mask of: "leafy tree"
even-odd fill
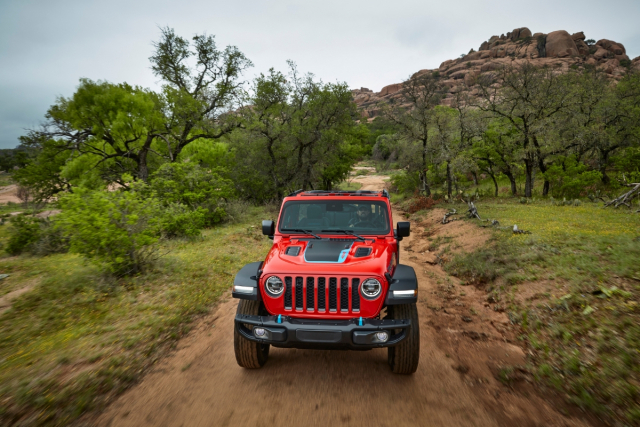
[[[428,149],[429,133],[432,127],[434,112],[434,107],[438,105],[443,96],[443,88],[436,77],[427,73],[410,79],[404,83],[400,93],[402,102],[382,105],[384,117],[395,125],[405,139],[410,142],[421,145],[421,163],[419,174],[421,185],[421,191],[426,195],[430,195],[430,188],[427,181],[428,159]]]
[[[572,92],[567,90],[566,78],[547,68],[538,68],[528,62],[518,65],[508,65],[492,73],[487,73],[478,80],[479,101],[474,104],[481,110],[503,119],[510,124],[517,133],[525,168],[525,197],[531,197],[533,188],[533,173],[536,163],[543,174],[547,167],[545,160],[553,150],[549,145],[549,140],[546,134],[550,129],[548,125],[553,117],[569,110]],[[549,189],[549,182],[545,181],[542,195],[546,195]]]
[[[154,151],[154,142],[162,128],[162,100],[153,92],[125,84],[114,84],[106,82],[95,82],[88,79],[81,79],[79,87],[71,98],[60,97],[56,104],[51,107],[46,114],[47,122],[42,130],[29,132],[25,140],[42,142],[55,139],[55,148],[46,151],[45,157],[50,158],[53,152],[57,153],[55,157],[63,151],[67,152],[68,159],[81,159],[76,161],[76,177],[80,177],[91,170],[107,183],[115,182],[125,185],[120,177],[125,173],[146,181],[148,175],[148,155]]]
[[[71,184],[67,179],[62,176],[61,172],[67,161],[72,155],[64,142],[58,141],[37,135],[32,134],[33,139],[25,136],[21,137],[22,145],[29,147],[29,151],[33,153],[32,159],[22,168],[16,171],[13,176],[14,180],[24,187],[30,189],[35,203],[41,203],[50,200],[59,192],[71,190]]]
[[[290,62],[290,71],[288,76],[271,69],[267,75],[262,74],[255,80],[251,101],[252,107],[243,111],[246,118],[247,130],[238,132],[229,140],[237,158],[233,179],[246,197],[259,199],[280,198],[286,192],[297,188],[308,189],[328,187],[345,177],[358,152],[359,139],[354,131],[354,120],[357,116],[351,93],[345,83],[329,84],[314,80],[313,75],[300,76],[294,64]]]
[[[163,164],[152,177],[149,188],[152,192],[151,196],[156,196],[164,205],[174,210],[181,210],[177,205],[187,206],[189,210],[199,212],[204,218],[204,225],[210,226],[221,221],[225,216],[223,202],[234,195],[232,182],[222,177],[214,170],[204,168],[193,162],[177,162]]]
[[[118,275],[126,275],[135,274],[144,270],[155,257],[155,244],[158,240],[160,220],[158,200],[146,197],[135,191],[95,191],[79,189],[73,193],[66,194],[60,198],[59,202],[62,212],[56,217],[56,223],[70,239],[70,250],[83,256],[110,273]]]
[[[153,44],[156,52],[150,57],[153,73],[164,81],[163,96],[166,106],[164,110],[164,131],[160,136],[166,144],[164,152],[171,161],[176,161],[184,148],[189,144],[200,139],[217,139],[241,125],[240,116],[234,113],[241,104],[243,93],[243,83],[240,79],[243,72],[253,64],[234,46],[228,46],[223,50],[218,49],[214,36],[203,34],[194,36],[191,43],[186,39],[176,35],[173,29],[166,27],[161,29],[161,40]]]

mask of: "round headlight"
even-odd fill
[[[370,278],[362,282],[361,288],[361,292],[364,297],[368,299],[373,299],[377,298],[380,294],[382,289],[380,282],[376,279]]]
[[[278,295],[282,293],[284,289],[283,283],[281,279],[279,277],[275,276],[270,276],[266,281],[266,287],[269,293],[273,294],[274,295]]]

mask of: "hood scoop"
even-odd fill
[[[294,256],[298,256],[300,252],[301,247],[299,246],[289,246],[291,247],[287,247],[285,251],[285,255]]]
[[[305,262],[316,263],[341,263],[345,261],[350,249],[353,244],[353,240],[347,242],[343,241],[325,240],[319,241],[311,241],[307,246],[304,253]]]
[[[356,249],[355,256],[356,258],[363,257],[370,255],[372,251],[372,248],[368,247],[359,247]]]

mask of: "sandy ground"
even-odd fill
[[[443,211],[434,210],[431,216],[419,224],[412,224],[412,235],[401,243],[401,263],[414,267],[419,279],[419,308],[421,339],[420,366],[414,376],[393,375],[388,368],[386,350],[380,349],[363,352],[299,350],[272,348],[268,363],[261,370],[245,370],[236,365],[233,347],[233,320],[237,303],[227,295],[214,311],[199,322],[193,332],[179,343],[177,350],[163,361],[137,385],[112,403],[96,422],[100,426],[303,426],[311,425],[382,426],[586,426],[582,420],[562,415],[543,399],[524,374],[508,387],[496,379],[499,369],[506,366],[517,367],[525,364],[525,352],[518,345],[506,315],[487,303],[485,292],[461,286],[433,262],[425,242],[439,233],[454,237],[461,250],[482,243],[486,237],[476,228],[461,221],[438,226]],[[382,189],[386,176],[362,176],[353,180],[363,183],[362,189]],[[403,219],[401,213],[393,211],[396,222]]]
[[[5,187],[0,187],[0,203],[5,203],[10,202],[17,203],[21,203],[21,200],[17,196],[17,185],[13,184]]]

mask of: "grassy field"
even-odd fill
[[[0,316],[0,425],[67,425],[86,411],[102,407],[108,399],[136,382],[146,370],[189,330],[189,324],[200,315],[207,313],[230,287],[235,274],[244,263],[263,259],[271,243],[259,230],[259,220],[272,216],[260,208],[250,208],[242,222],[204,231],[202,239],[195,241],[166,241],[159,250],[166,254],[150,272],[132,278],[119,280],[106,278],[76,255],[66,254],[40,258],[25,256],[0,258],[0,272],[11,275],[0,282],[0,296],[25,287],[31,290],[13,301],[13,307]],[[7,226],[0,228],[0,244],[7,239]]]
[[[520,324],[523,333],[521,338],[532,351],[531,370],[540,383],[555,389],[572,402],[604,418],[624,424],[640,424],[640,214],[627,210],[615,210],[588,202],[575,206],[562,206],[547,200],[539,200],[524,205],[513,199],[491,199],[477,203],[481,218],[499,220],[500,226],[490,226],[495,231],[488,245],[470,254],[461,254],[444,266],[448,271],[471,284],[484,288],[488,293],[487,301],[496,303],[495,308],[507,311],[512,322]],[[512,230],[514,224],[532,234],[514,234]],[[480,226],[488,226],[487,222],[474,221]],[[466,211],[464,205],[459,205],[457,211]]]

